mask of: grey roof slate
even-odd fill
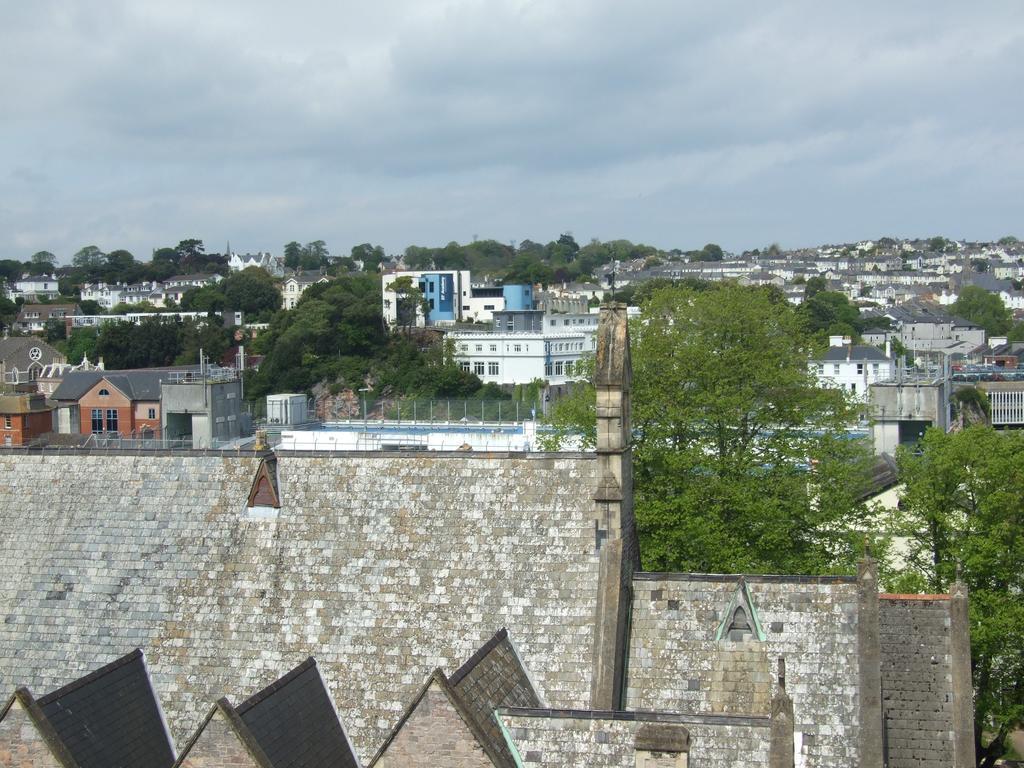
[[[827,362],[852,361],[889,361],[883,351],[876,347],[869,345],[845,345],[841,347],[830,347],[826,353],[819,359]]]
[[[329,766],[333,768],[359,768],[358,760],[338,718],[314,659],[310,657],[296,668],[237,707],[235,711],[275,768],[317,768]]]
[[[490,750],[505,766],[514,767],[515,763],[495,714],[495,709],[509,707],[541,707],[541,702],[518,655],[509,639],[506,629],[502,628],[460,668],[449,679],[464,712],[472,718],[489,743]]]
[[[42,354],[39,364],[46,365],[54,362],[62,357],[58,351],[38,337],[23,337],[0,338],[0,363],[7,368],[16,367],[21,371],[27,370],[32,361],[29,355],[30,350],[35,347],[39,348]]]
[[[152,687],[141,650],[135,651],[68,685],[38,699],[36,703],[80,768],[160,768],[173,765],[174,760],[173,746],[165,726],[160,706]]]
[[[178,372],[185,369],[142,369],[138,370],[110,371],[95,370],[89,371],[74,371],[67,373],[51,397],[58,401],[77,401],[99,381],[103,378],[132,400],[159,400],[161,396],[161,383],[168,380],[172,372]]]

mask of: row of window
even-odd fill
[[[841,370],[841,365],[837,363],[832,366],[832,371],[833,375],[839,375]],[[862,375],[864,372],[864,363],[856,363],[856,371],[858,375]],[[879,373],[880,369],[880,364],[876,363],[872,363],[872,372],[876,377]],[[817,364],[817,373],[823,376],[825,367],[824,364]]]
[[[471,371],[478,376],[486,375],[493,376],[498,376],[500,371],[499,363],[495,361],[474,361],[472,364],[468,361],[460,361],[459,365],[464,371],[469,372]],[[545,376],[566,376],[568,377],[573,375],[574,365],[573,361],[548,361],[545,365]]]
[[[499,363],[494,361],[490,361],[486,363],[486,369],[487,375],[494,376],[499,375]],[[472,365],[472,372],[478,376],[485,376],[485,363],[481,361],[475,361]],[[471,369],[471,364],[467,361],[460,361],[460,368],[468,373]]]
[[[556,361],[553,363],[549,360],[545,365],[545,376],[573,376],[574,365],[572,361]]]
[[[570,351],[582,351],[584,347],[583,342],[559,342],[550,344],[551,351],[557,351],[561,352]],[[514,352],[518,353],[523,351],[523,345],[519,343],[506,345],[506,352]],[[493,343],[488,345],[488,351],[495,354],[498,350],[498,345]],[[475,344],[474,347],[475,352],[483,352],[483,344]],[[464,353],[468,352],[468,345],[463,343],[460,347],[460,351]]]

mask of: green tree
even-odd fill
[[[284,264],[286,268],[294,270],[299,268],[301,262],[303,251],[301,244],[296,241],[291,241],[284,246]]]
[[[703,256],[702,261],[722,261],[724,257],[723,249],[719,245],[712,243],[707,243],[702,250]]]
[[[204,258],[204,245],[202,240],[193,238],[180,241],[175,250],[179,267],[187,274],[191,274],[195,271],[198,264]]]
[[[805,284],[804,294],[805,300],[811,298],[818,293],[827,290],[827,282],[825,278],[821,276],[815,276],[807,280]]]
[[[103,268],[106,262],[106,256],[98,246],[94,245],[89,245],[83,247],[72,256],[72,267],[82,270],[91,278],[98,274]]]
[[[353,246],[350,252],[350,258],[354,261],[361,261],[363,265],[363,270],[367,272],[377,272],[386,257],[382,246],[374,246],[369,243],[364,243],[359,245]],[[410,248],[415,248],[415,246],[410,246]]]
[[[396,294],[396,320],[398,325],[408,330],[417,325],[417,318],[421,316],[426,318],[430,310],[423,293],[413,281],[411,276],[406,275],[398,278],[388,285],[388,289]]]
[[[905,484],[895,533],[907,539],[907,568],[892,586],[899,591],[917,589],[933,592],[947,592],[959,568],[970,591],[970,609],[972,666],[975,695],[975,731],[978,765],[987,768],[1007,751],[1008,735],[1024,724],[1024,578],[1024,436],[1022,432],[997,432],[989,427],[977,426],[949,434],[930,428],[914,450],[902,449],[898,454],[900,476]]]
[[[326,266],[330,254],[323,240],[317,240],[306,244],[302,251],[300,258],[300,268],[306,270],[314,270]]]
[[[210,313],[223,311],[227,306],[227,300],[219,285],[207,285],[199,287],[190,288],[183,293],[181,301],[181,309],[185,311]]]
[[[55,255],[48,251],[40,251],[33,254],[30,258],[29,265],[35,274],[51,273],[55,269],[57,260]]]
[[[12,327],[18,313],[18,305],[14,302],[1,295],[0,296],[0,331],[8,330]]]
[[[73,329],[65,345],[65,352],[68,363],[72,365],[79,365],[86,356],[93,363],[97,362],[96,348],[99,330],[95,327],[83,327]]]
[[[225,299],[227,308],[258,317],[266,317],[281,308],[282,296],[278,290],[273,278],[264,270],[258,267],[250,267],[232,274],[220,283],[218,287]]]
[[[999,335],[1006,334],[1012,326],[1012,314],[1009,309],[1005,307],[1000,297],[978,286],[965,286],[961,291],[956,301],[951,306],[952,312],[983,327],[988,335]]]
[[[809,346],[799,316],[773,291],[722,284],[704,291],[670,287],[656,291],[642,307],[640,321],[634,324],[633,364],[634,464],[636,513],[645,567],[650,570],[758,571],[802,573],[851,569],[859,553],[855,531],[865,512],[858,499],[866,478],[867,448],[844,435],[851,412],[842,392],[817,388],[807,369]],[[593,439],[593,390],[581,388],[556,404],[552,420],[563,433],[571,424]]]
[[[124,321],[103,324],[99,332],[95,350],[96,356],[104,358],[107,369],[140,368],[171,365],[181,350],[181,323],[152,316],[137,324]]]
[[[860,334],[862,324],[859,311],[844,294],[833,291],[822,290],[816,291],[799,306],[797,313],[804,321],[808,332],[815,335],[815,341],[820,346],[827,343],[827,335],[848,335],[854,338]]]
[[[44,326],[43,335],[44,340],[52,344],[62,341],[66,338],[66,324],[64,320],[56,318],[52,318],[47,320]]]

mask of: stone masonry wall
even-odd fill
[[[748,700],[757,710],[746,714],[767,715],[778,657],[786,658],[787,690],[794,702],[799,768],[857,765],[858,679],[857,616],[857,584],[851,579],[746,576],[747,585],[767,640],[715,641],[716,632],[736,590],[738,577],[642,574],[633,581],[634,593],[627,689],[627,709],[693,713],[732,711]]]
[[[199,738],[187,754],[179,762],[180,768],[261,768],[241,740],[238,735],[228,722],[223,714],[218,710],[207,724]]]
[[[591,768],[636,768],[635,735],[644,722],[639,719],[595,719],[556,715],[552,717],[523,716],[512,712],[500,713],[501,719],[515,743],[524,768],[563,768],[567,766],[587,766]],[[717,724],[705,722],[684,722],[691,738],[689,761],[690,768],[759,768],[768,766],[769,728],[767,720],[759,724]]]
[[[952,753],[953,731],[952,673],[949,637],[950,629],[949,599],[898,599],[886,596],[879,601],[883,712],[886,731],[885,740],[889,768],[938,768],[950,765],[948,756]]]
[[[7,768],[61,768],[60,764],[53,755],[26,712],[19,702],[14,703],[0,724],[0,766]]]
[[[438,683],[434,681],[394,739],[375,764],[376,768],[433,768],[438,765],[447,768],[494,768],[493,763]]]
[[[509,630],[545,701],[557,706],[588,707],[597,573],[591,499],[596,461],[585,455],[412,454],[288,455],[278,459],[282,507],[277,518],[247,518],[244,506],[260,459],[253,456],[0,453],[0,691],[25,683],[38,693],[54,689],[138,646],[143,649],[177,744],[185,744],[218,697],[247,697],[311,654],[317,658],[345,726],[363,760],[373,754],[434,667],[453,671],[503,625]]]

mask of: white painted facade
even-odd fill
[[[875,347],[862,345],[851,345],[849,337],[833,336],[830,339],[830,349],[826,355],[810,362],[810,372],[816,376],[819,386],[825,387],[840,388],[848,392],[859,401],[866,402],[869,394],[869,386],[876,382],[890,380],[894,374],[894,363],[891,357]]]
[[[477,375],[483,382],[504,385],[527,384],[536,379],[544,380],[553,385],[563,384],[578,378],[575,372],[576,363],[585,355],[596,353],[596,325],[589,331],[581,327],[574,330],[546,330],[541,333],[529,332],[507,333],[456,333],[449,335],[454,341],[456,358],[462,368]]]

